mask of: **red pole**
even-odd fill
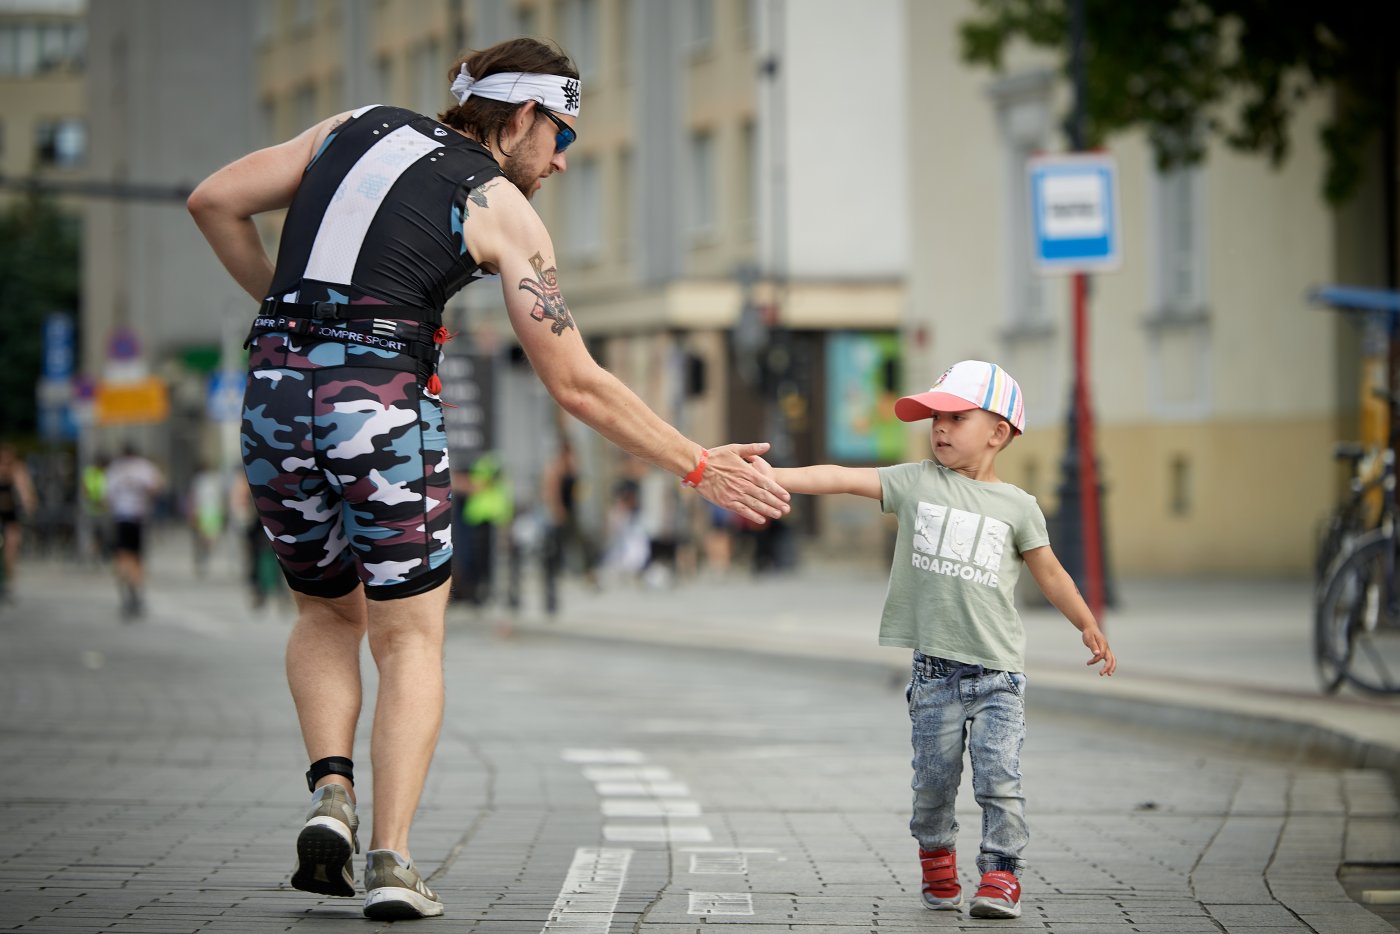
[[[1088,338],[1088,282],[1086,273],[1075,273],[1072,278],[1074,327],[1075,399],[1078,438],[1071,440],[1079,449],[1081,517],[1084,548],[1084,570],[1087,589],[1086,601],[1101,625],[1104,606],[1103,568],[1100,534],[1100,518],[1099,487],[1094,453],[1092,412],[1090,402],[1087,346]]]

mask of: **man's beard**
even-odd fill
[[[525,163],[532,160],[533,152],[528,149],[524,152],[518,151],[506,156],[501,168],[503,176],[519,190],[529,201],[533,196],[538,176],[529,170]]]

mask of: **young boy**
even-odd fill
[[[969,912],[975,918],[1019,918],[1023,850],[1028,840],[1018,762],[1024,738],[1024,630],[1012,599],[1021,565],[1025,563],[1045,596],[1079,631],[1102,675],[1112,675],[1117,663],[1093,615],[1050,548],[1045,520],[1034,497],[996,477],[995,457],[1024,429],[1023,397],[1016,381],[996,364],[968,360],[949,368],[928,392],[898,399],[894,412],[903,422],[930,419],[933,460],[872,469],[824,465],[772,470],[774,478],[791,493],[850,493],[880,500],[884,511],[899,517],[897,545],[881,623],[880,644],[914,648],[912,679],[907,690],[914,754],[912,835],[918,840],[924,905],[931,910],[960,910],[964,901],[957,873],[955,800],[961,779],[964,742],[971,757],[974,793],[983,813],[981,850],[975,863],[982,875]]]

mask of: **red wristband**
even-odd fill
[[[699,485],[703,477],[707,464],[710,451],[706,449],[702,449],[697,466],[688,474],[682,480],[682,484],[687,487],[693,488]]]

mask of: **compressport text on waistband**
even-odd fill
[[[399,326],[391,322],[375,323],[371,331],[364,331],[340,325],[328,326],[307,319],[282,316],[255,318],[253,328],[266,332],[284,331],[303,336],[315,336],[343,342],[350,342],[396,352],[406,352],[409,342],[398,338]],[[393,337],[388,333],[391,326]]]

